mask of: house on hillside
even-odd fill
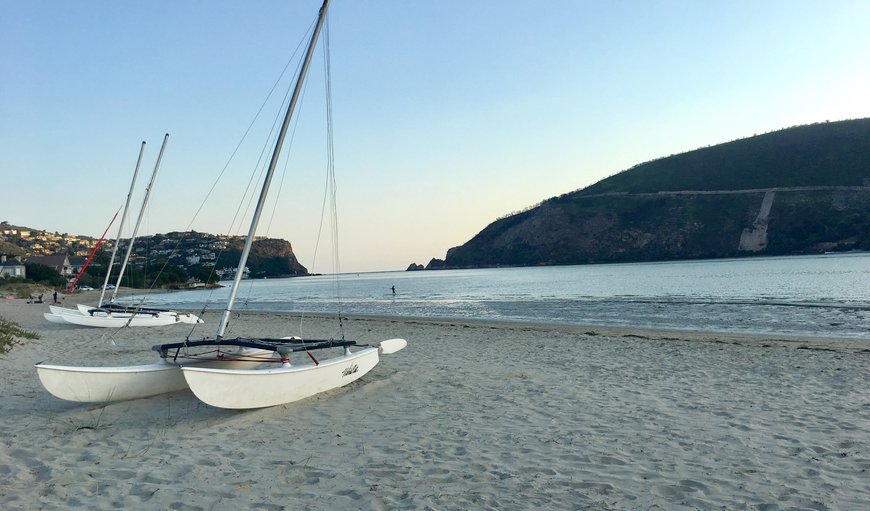
[[[4,255],[0,257],[0,278],[11,277],[15,277],[26,278],[26,268],[23,263],[7,261],[7,257]]]
[[[87,261],[87,257],[77,256],[69,256],[68,259],[71,270],[71,275],[77,275],[82,269],[85,265]]]
[[[44,256],[31,256],[25,259],[24,263],[31,264],[41,264],[54,269],[64,277],[69,277],[75,275],[73,271],[67,254],[63,253],[59,254],[56,254]]]

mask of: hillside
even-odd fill
[[[815,253],[829,251],[870,250],[870,118],[791,128],[644,163],[583,189],[549,199],[530,210],[495,221],[466,243],[449,251],[444,261],[433,260],[427,268],[455,268],[518,265],[570,264]]]
[[[144,236],[137,238],[133,252],[137,261],[155,261],[166,260],[170,263],[181,268],[190,276],[201,273],[202,269],[213,270],[223,278],[231,278],[236,270],[244,243],[244,238],[240,236],[225,236],[189,231]],[[247,263],[250,278],[273,278],[308,275],[307,269],[299,263],[288,240],[263,238],[254,240]],[[118,246],[125,251],[128,244],[125,239]]]
[[[38,229],[10,224],[8,221],[0,221],[0,255],[13,256],[11,257],[34,255],[49,255],[62,252],[77,256],[84,256],[89,254],[98,240],[91,237],[74,235],[63,233],[45,231]]]
[[[599,182],[571,195],[586,195],[602,193],[636,193],[687,190],[738,190],[783,187],[864,186],[870,178],[870,119],[815,124],[791,128],[718,145],[644,163]]]
[[[243,237],[215,235],[190,231],[139,236],[134,245],[130,264],[133,268],[162,267],[164,261],[180,269],[179,279],[206,279],[213,272],[223,278],[230,278],[235,272],[244,242]],[[98,240],[88,237],[55,233],[32,228],[11,225],[7,222],[0,222],[0,254],[12,258],[63,253],[73,256],[87,256]],[[285,240],[263,238],[254,240],[247,264],[248,276],[252,278],[271,278],[308,275],[307,269],[299,263],[289,242]],[[112,240],[105,240],[93,262],[92,269],[106,263],[113,245]],[[119,254],[125,254],[129,240],[122,240],[119,244]]]

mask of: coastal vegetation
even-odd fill
[[[0,354],[5,354],[17,343],[19,338],[32,339],[32,340],[40,338],[35,332],[29,331],[22,328],[17,324],[2,317],[0,317]]]
[[[58,272],[54,269],[39,263],[26,263],[25,266],[27,278],[25,280],[36,283],[46,285],[50,287],[64,287],[66,284],[66,279]]]
[[[41,264],[25,264],[27,278],[9,276],[0,278],[0,293],[12,296],[19,298],[28,299],[44,294],[50,293],[52,289],[61,288],[66,285],[66,279],[53,269]]]
[[[865,179],[870,179],[870,118],[846,121],[819,123],[785,129],[675,155],[640,164],[568,195],[573,196],[607,193],[653,193],[662,191],[691,190],[705,191],[762,189],[780,187],[862,186]]]
[[[244,241],[242,237],[225,236],[189,231],[137,237],[121,282],[122,286],[136,288],[176,288],[194,285],[215,285],[220,280],[233,278],[236,270]],[[244,275],[250,278],[275,278],[308,275],[307,269],[298,262],[288,240],[261,238],[254,241]],[[31,255],[43,255],[40,248],[44,242],[45,231],[15,226],[7,223],[8,229],[0,232],[0,254],[14,260],[24,260]],[[97,250],[77,284],[97,288],[103,285],[110,260],[111,242],[106,241]],[[26,283],[37,282],[56,289],[67,286],[75,274],[61,275],[56,269],[39,264],[26,263]],[[70,245],[62,245],[67,238],[61,238],[60,254],[67,254],[73,267],[72,259],[77,259],[78,268],[85,262],[85,257]],[[118,254],[126,254],[128,240],[120,240]],[[113,271],[117,271],[120,257],[115,260]],[[12,283],[14,279],[5,283],[0,278],[0,286]],[[81,241],[83,237],[65,236]],[[91,254],[90,248],[83,255]]]

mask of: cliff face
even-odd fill
[[[870,250],[870,188],[847,190],[797,190],[730,192],[725,193],[632,195],[617,197],[578,197],[550,202],[522,214],[495,222],[447,257],[445,267],[453,268],[510,265],[542,265],[732,257],[747,255],[775,255],[824,252],[834,250]]]
[[[870,250],[870,119],[796,128],[679,155],[638,166],[581,190],[548,200],[530,210],[495,221],[462,246],[449,250],[443,267],[454,268],[511,265],[549,265],[812,253],[849,250]]]
[[[280,239],[260,239],[253,242],[247,264],[250,271],[250,278],[270,277],[271,278],[308,275],[307,269],[299,263],[288,241]],[[220,259],[228,264],[232,262],[238,263],[244,243],[244,239],[236,238],[229,242],[226,251],[222,254]]]

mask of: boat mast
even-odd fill
[[[272,178],[277,165],[281,149],[310,64],[313,54],[328,8],[329,0],[324,0],[319,12],[318,19],[315,27],[294,89],[276,143],[259,198],[240,259],[226,307],[223,313],[222,318],[217,330],[216,339],[221,339],[225,332],[231,313],[232,308],[250,251],[262,210],[264,206]]]
[[[139,154],[134,172],[134,174],[126,200],[115,243],[113,247],[106,275],[101,292],[97,307],[99,308],[102,304],[104,299],[106,288],[110,278],[113,265],[116,256],[122,233],[122,231],[129,208],[131,198],[143,156],[146,142],[142,141]]]
[[[168,141],[169,134],[167,133],[164,138],[151,178],[147,187],[143,203],[138,216],[137,221],[130,239],[126,254],[121,266],[116,286],[113,291],[110,303],[115,299],[127,264],[132,251],[133,245],[137,235],[147,204],[152,188],[157,176],[164,152],[166,146]]]

